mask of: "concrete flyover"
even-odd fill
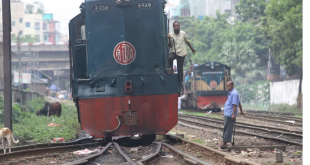
[[[68,43],[62,42],[57,43],[22,43],[20,44],[12,43],[11,49],[12,51],[12,70],[18,70],[19,66],[19,57],[18,55],[20,51],[21,57],[21,63],[23,70],[29,70],[30,68],[41,71],[49,76],[53,78],[52,84],[53,83],[57,85],[63,89],[67,89],[68,85],[70,72],[69,55],[69,47]]]

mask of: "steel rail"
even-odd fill
[[[278,120],[274,119],[278,117],[267,117],[267,118],[264,116],[256,117],[258,116],[249,115],[247,115],[243,118],[248,119],[252,119],[257,120],[255,119],[269,122],[276,123],[280,123],[285,125],[294,126],[298,126],[302,127],[303,126],[302,123],[293,123],[287,122],[280,120]],[[219,115],[222,114],[224,113],[220,113]]]
[[[135,163],[130,159],[128,155],[125,154],[117,143],[113,142],[113,144],[116,148],[118,152],[122,155],[127,162],[128,163],[133,164],[137,164]]]
[[[286,122],[279,120],[271,119],[267,119],[263,117],[257,117],[245,116],[245,118],[250,119],[255,119],[269,122],[276,123],[280,123],[285,125],[294,126],[298,126],[302,127],[303,125],[299,123],[292,123]]]
[[[282,128],[271,127],[269,126],[257,125],[253,124],[243,123],[237,121],[236,124],[236,126],[240,125],[241,126],[249,126],[261,128],[265,128],[267,130],[271,129],[272,130],[277,130],[281,131],[279,130],[286,132],[292,132],[302,134],[304,133],[301,131],[294,130],[294,131]],[[189,117],[193,117],[201,119],[203,119],[214,122],[218,122],[222,123],[225,122],[221,119],[212,118],[208,117],[199,116],[191,115],[183,114],[179,114],[179,116]]]
[[[275,128],[272,130],[266,129],[261,127],[253,126],[249,126],[242,124],[237,123],[234,125],[240,128],[244,128],[258,130],[264,131],[270,133],[277,133],[285,135],[294,136],[301,138],[303,137],[303,135],[291,133],[292,132],[284,132],[276,130],[276,128]],[[202,120],[205,122],[213,122],[218,123],[222,125],[224,124],[223,121],[222,121],[211,120],[203,118],[196,116],[198,117],[194,116],[191,116],[186,118],[191,118],[195,119]],[[181,117],[180,117],[178,118],[183,118]]]
[[[72,162],[63,164],[64,165],[74,165],[85,164],[89,162],[91,160],[96,158],[100,156],[104,153],[111,147],[112,143],[108,143],[104,148],[97,153],[97,154],[86,157]]]
[[[270,119],[274,119],[277,118],[275,119],[286,120],[294,120],[296,122],[300,122],[296,124],[301,124],[303,122],[302,119],[299,118],[299,119],[288,117],[284,117],[273,115],[271,116],[259,114],[260,115],[247,113],[246,116],[255,117],[266,118]]]
[[[65,146],[69,145],[80,144],[85,140],[92,140],[89,138],[84,138],[86,139],[82,139],[70,142],[64,143],[42,143],[30,145],[20,146],[16,147],[12,147],[11,150],[13,152],[19,151],[32,149],[45,148],[50,147]],[[0,155],[3,154],[3,150],[0,150]]]
[[[1,154],[0,157],[0,162],[3,163],[5,159],[6,160],[14,158],[18,158],[23,156],[26,155],[36,155],[40,154],[41,155],[45,153],[52,153],[56,152],[72,150],[73,149],[77,149],[90,146],[96,146],[102,144],[100,143],[88,143],[86,144],[71,145],[63,146],[53,147],[45,148],[31,149],[19,151],[9,153],[5,154]]]
[[[303,119],[301,118],[288,116],[278,115],[273,115],[269,114],[269,115],[257,113],[246,113],[246,116],[257,117],[262,117],[273,118],[273,119],[275,118],[283,120],[292,120],[300,122],[303,122]],[[222,114],[223,116],[223,113],[216,113],[218,114]]]
[[[153,143],[158,145],[155,153],[151,155],[150,155],[143,159],[137,162],[138,165],[140,165],[149,164],[146,162],[150,162],[157,158],[159,158],[159,153],[161,150],[162,143],[158,142],[153,142]]]
[[[183,152],[168,144],[164,143],[162,143],[162,144],[171,150],[178,154],[195,161],[199,163],[199,164],[206,165],[212,165],[208,163],[200,160],[188,154],[184,153]]]
[[[298,142],[294,142],[278,138],[266,136],[261,135],[247,132],[241,131],[234,131],[237,133],[259,137],[266,139],[270,139],[283,142],[289,144],[297,145],[302,146],[303,144]],[[182,125],[186,126],[193,125],[203,127],[210,127],[223,130],[223,127],[220,127],[207,124],[203,124],[195,122],[189,121],[183,119],[179,119],[179,121],[178,125]],[[188,125],[181,124],[183,123],[182,122],[186,124],[190,124]]]
[[[227,161],[224,163],[228,164],[232,163],[236,164],[251,165],[258,165],[257,163],[241,159],[228,154],[218,150],[205,146],[202,145],[194,142],[189,141],[171,134],[167,134],[165,135],[171,138],[179,140],[185,143],[193,145],[197,147],[198,147],[203,150],[203,153],[211,157],[220,156],[222,157]]]
[[[287,116],[298,115],[302,115],[302,113],[296,112],[289,112],[273,111],[264,111],[258,110],[248,109],[244,109],[245,112],[254,113],[262,114],[264,113],[271,114],[282,115]]]

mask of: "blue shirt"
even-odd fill
[[[238,91],[234,89],[228,93],[228,98],[225,104],[224,109],[224,116],[228,116],[231,117],[233,113],[233,105],[234,105],[238,106],[236,108],[236,112],[235,116],[237,117],[239,102],[240,102],[239,95]]]
[[[188,74],[185,79],[186,84],[187,83],[189,78]]]

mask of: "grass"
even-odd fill
[[[301,115],[294,115],[294,117],[303,118],[303,116]]]
[[[298,113],[302,114],[303,110],[302,109],[298,109],[297,105],[279,104],[269,104],[269,102],[259,102],[254,104],[248,103],[242,103],[243,109],[251,109],[267,111],[287,112],[292,113]]]
[[[204,116],[205,118],[206,114],[207,113],[195,112],[191,112],[184,110],[180,110],[180,112],[182,112],[184,114],[193,115],[200,116]]]
[[[61,117],[52,116],[48,118],[45,116],[36,116],[33,109],[31,110],[27,110],[27,115],[24,116],[21,121],[17,123],[13,121],[13,131],[14,137],[18,137],[21,143],[22,144],[30,141],[34,143],[48,143],[54,138],[59,138],[61,137],[68,141],[76,138],[79,131],[80,127],[78,120],[77,111],[75,107],[72,103],[72,101],[68,101],[64,103],[61,103],[62,107],[62,112]],[[43,107],[43,100],[37,100],[32,102],[32,107]],[[59,127],[47,127],[51,123],[61,124]],[[0,127],[3,128],[3,123],[0,123]]]
[[[190,140],[190,141],[201,144],[205,144],[205,141],[204,141],[200,139],[192,139],[194,140]]]
[[[222,119],[222,116],[218,115],[215,115],[211,113],[211,114],[204,113],[200,112],[192,112],[184,110],[179,111],[182,112],[184,114],[193,115],[206,117],[215,118]]]

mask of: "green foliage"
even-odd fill
[[[36,116],[36,114],[32,113],[26,118],[21,122],[17,124],[15,122],[13,125],[14,135],[19,137],[20,141],[28,141],[32,140],[36,143],[47,143],[52,140],[50,139],[63,137],[67,141],[74,139],[77,135],[80,129],[80,126],[78,121],[77,112],[74,104],[69,105],[66,103],[62,103],[62,112],[61,117],[52,116],[48,118],[45,116]],[[53,123],[51,122],[62,125],[58,127],[48,127],[48,124]],[[32,103],[40,102],[38,98]]]
[[[255,75],[252,76],[253,73],[259,73],[263,74],[263,67],[266,67],[268,58],[268,45],[265,40],[262,31],[256,28],[254,24],[246,22],[236,22],[233,24],[229,24],[226,20],[228,16],[227,14],[220,14],[218,11],[216,18],[205,16],[202,20],[196,19],[193,17],[180,17],[179,21],[181,22],[181,29],[185,31],[189,38],[191,43],[196,50],[196,54],[189,53],[187,59],[191,59],[197,64],[202,64],[209,61],[216,61],[223,62],[227,64],[227,62],[221,55],[226,43],[233,43],[241,47],[245,47],[240,45],[246,45],[246,48],[252,52],[251,54],[255,54],[255,61],[252,63],[255,63],[256,67],[250,67],[250,65],[246,68],[251,68],[252,70],[243,69],[244,72],[240,74],[241,80],[245,78],[245,75],[249,75],[250,79],[255,77],[257,79],[262,79],[262,77]],[[237,67],[241,68],[241,65],[231,65],[232,69],[239,69],[233,67]],[[242,54],[243,58],[247,58],[249,54]],[[186,69],[188,69],[189,64],[188,60],[186,66],[187,65]],[[237,71],[235,75],[240,75]],[[191,52],[188,47],[188,52]],[[262,66],[260,68],[256,66]],[[237,63],[240,64],[241,62]]]
[[[285,66],[286,70],[289,75],[293,75],[295,68],[302,68],[303,54],[303,24],[302,20],[303,16],[302,11],[302,0],[271,0],[266,9],[266,17],[263,18],[262,29],[266,38],[271,39],[271,47],[273,55],[277,62]]]
[[[205,113],[193,112],[189,112],[185,110],[180,110],[181,113],[191,115],[202,116],[206,116],[206,114]]]
[[[297,151],[293,154],[299,155],[297,154],[302,154],[302,151]]]
[[[26,4],[26,13],[29,14],[33,14],[34,6],[33,4]]]
[[[28,117],[30,114],[28,112],[22,111],[19,105],[15,103],[13,103],[12,106],[12,122],[15,123],[20,123],[24,121],[26,117]],[[0,123],[3,123],[4,121],[4,101],[3,96],[0,96]]]
[[[44,99],[37,98],[27,103],[28,109],[26,109],[31,111],[29,112],[25,112],[21,111],[19,106],[14,103],[13,106],[13,126],[14,136],[16,136],[22,141],[33,141],[36,143],[47,143],[51,141],[51,139],[56,138],[63,137],[67,141],[76,138],[77,135],[80,129],[80,126],[78,120],[77,111],[74,104],[62,103],[62,112],[61,117],[57,117],[53,116],[48,118],[45,116],[37,116],[33,112],[43,107]],[[0,100],[0,127],[3,128],[3,98],[1,95]],[[62,125],[58,127],[47,127],[51,122]]]
[[[37,42],[40,40],[38,38],[34,37],[33,37],[30,35],[26,35],[24,36],[20,36],[20,42],[23,43],[32,43]],[[13,43],[17,43],[17,37],[15,36],[11,36],[11,42]]]
[[[26,42],[31,43],[37,42],[40,40],[38,38],[34,37],[33,37],[30,35],[26,35],[21,37],[20,38],[20,42],[23,43],[28,43]]]
[[[44,105],[45,100],[42,98],[38,97],[31,100],[32,101],[27,102],[26,107],[27,105],[27,111],[29,111],[31,113],[35,113],[36,111],[41,109]]]
[[[190,141],[200,144],[205,144],[205,141],[201,139],[194,139]],[[197,154],[200,154],[200,152],[197,152]]]
[[[230,43],[231,42],[225,42],[222,49],[221,55],[223,59],[219,61],[229,66],[231,66],[231,74],[233,81],[237,84],[235,85],[241,84],[244,80],[245,79],[250,82],[255,79],[256,79],[264,74],[263,69],[260,65],[260,61],[254,50],[250,48],[250,43],[243,43],[245,42],[238,43],[234,42]]]
[[[254,103],[261,102],[268,102],[269,100],[269,82],[267,81],[258,81],[251,84],[247,84],[243,85],[243,84],[235,86],[236,89],[239,93],[242,103],[251,102],[256,102]]]
[[[36,14],[44,14],[45,13],[45,9],[42,3],[37,1],[33,3],[35,4],[33,5],[35,5],[37,9]]]
[[[30,89],[28,88],[23,90],[24,91],[30,92]]]
[[[259,17],[265,16],[265,10],[267,3],[265,0],[240,0],[240,1],[236,6],[236,12],[242,17],[243,21],[258,20],[261,18]]]

